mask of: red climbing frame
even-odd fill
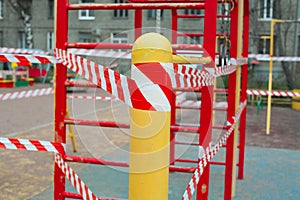
[[[83,48],[130,49],[133,44],[113,44],[107,43],[103,44],[68,42],[68,12],[72,10],[87,9],[100,10],[133,9],[135,13],[134,20],[135,38],[139,37],[142,32],[142,9],[168,9],[172,10],[172,30],[174,33],[172,36],[172,42],[174,49],[184,49],[197,50],[202,49],[202,45],[177,45],[177,37],[183,34],[177,34],[178,28],[178,18],[195,18],[204,21],[203,33],[184,33],[184,35],[191,36],[199,36],[203,37],[203,47],[213,59],[216,54],[216,36],[221,35],[217,30],[217,18],[230,17],[231,25],[229,36],[231,41],[231,54],[233,58],[237,58],[238,31],[237,27],[238,15],[238,6],[240,2],[244,2],[243,31],[243,44],[242,55],[247,58],[248,54],[249,0],[171,0],[131,0],[124,4],[69,4],[69,0],[56,0],[56,19],[55,24],[56,44],[56,48],[65,50],[68,48]],[[177,161],[174,154],[175,144],[175,136],[174,132],[181,130],[198,132],[200,134],[199,143],[204,149],[210,145],[212,132],[213,94],[216,90],[211,86],[206,86],[201,88],[202,96],[202,103],[200,115],[200,127],[185,127],[176,125],[175,116],[176,115],[175,96],[172,105],[171,131],[170,170],[186,172],[195,170],[195,168],[183,168],[172,166]],[[55,142],[66,143],[66,124],[75,124],[99,126],[114,127],[128,127],[128,125],[117,124],[113,122],[87,121],[76,119],[66,119],[66,68],[61,64],[56,64],[55,83],[55,117],[54,122],[55,134],[54,136]],[[232,173],[233,153],[234,149],[233,144],[233,135],[232,133],[226,145],[226,160],[222,163],[212,162],[209,164],[220,164],[225,165],[225,180],[224,199],[231,199],[232,193]],[[55,163],[54,174],[54,200],[61,200],[67,198],[83,198],[79,195],[65,191],[65,177],[59,167]],[[238,174],[238,178],[243,178],[244,164],[245,133],[246,127],[246,109],[243,110],[241,117],[239,131],[234,134],[239,134]],[[235,97],[236,81],[236,73],[229,74],[229,88],[224,92],[228,92],[228,104],[227,115],[228,119],[232,118],[235,114],[236,110],[236,101]],[[196,199],[208,199],[210,167],[208,163],[201,177],[198,185]],[[66,161],[100,164],[114,165],[127,167],[128,163],[111,162],[99,159],[62,155],[62,158]],[[247,65],[242,66],[241,93],[240,102],[246,101],[247,75]],[[218,4],[224,3],[235,5],[229,16],[219,15],[217,13]],[[183,15],[176,12],[180,9],[204,9],[204,15]],[[204,67],[215,68],[211,64]]]

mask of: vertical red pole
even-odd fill
[[[199,144],[205,149],[210,146],[211,139],[212,135],[212,124],[213,92],[214,86],[206,86],[202,88],[202,97],[201,101],[203,106],[201,106],[200,119],[200,131]],[[217,0],[206,0],[205,3],[204,28],[204,45],[203,43],[204,48],[212,58],[214,61],[215,55],[215,45],[216,31],[217,9]],[[208,199],[210,167],[209,163],[205,168],[203,173],[200,178],[199,183],[197,187],[197,192],[196,199],[199,200]],[[209,64],[204,68],[214,68],[214,64]]]
[[[244,168],[245,150],[246,130],[246,113],[247,107],[245,107],[245,108],[241,114],[240,123],[240,137],[239,158],[238,177],[239,179],[243,179],[244,175]],[[243,34],[243,51],[242,55],[247,58],[248,56],[248,52],[249,32],[249,2],[250,1],[246,0],[244,2],[244,15],[243,19],[244,23]],[[242,73],[241,94],[241,102],[242,102],[246,101],[247,97],[247,91],[246,93],[247,88],[248,78],[248,65],[244,65],[242,68]]]
[[[177,16],[177,11],[178,10],[174,9],[172,11],[172,44],[177,44],[177,23],[178,25]],[[176,136],[174,132],[170,132],[170,164],[173,165],[174,165],[175,161],[175,146]],[[174,92],[172,93],[171,106],[171,126],[174,125],[176,125],[176,92]],[[173,52],[175,52],[174,49]]]
[[[54,141],[61,143],[66,143],[66,133],[65,129],[64,118],[66,114],[66,90],[65,86],[66,76],[66,68],[61,64],[56,64],[55,71],[55,88],[54,103],[55,101],[54,108],[54,132],[55,130]],[[65,43],[67,42],[68,34],[68,15],[67,6],[68,0],[56,0],[56,7],[55,30],[56,48],[65,49]],[[54,200],[64,200],[63,194],[65,191],[65,176],[57,165],[55,162],[54,169]],[[64,155],[61,156],[64,157]]]
[[[172,44],[177,44],[177,37],[178,27],[178,23],[177,10],[176,9],[172,9]]]
[[[142,10],[140,9],[136,9],[135,11],[134,24],[134,28],[135,40],[142,35]]]

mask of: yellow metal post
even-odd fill
[[[73,152],[77,152],[77,147],[75,138],[73,125],[69,124],[68,126],[69,130],[69,134],[67,134],[67,137],[70,137],[71,139],[72,144],[73,148]],[[70,118],[70,114],[68,109],[68,105],[66,105],[66,114],[67,118]]]
[[[269,70],[269,75],[268,92],[268,96],[267,113],[266,128],[266,132],[267,136],[270,132],[270,128],[271,114],[271,101],[272,83],[273,60],[272,59],[273,55],[273,51],[274,35],[274,25],[279,22],[284,22],[284,20],[277,20],[273,19],[272,21],[271,19],[270,32],[270,36],[264,37],[262,38],[269,38],[270,40],[270,53]]]
[[[170,111],[150,111],[131,108],[130,111],[130,153],[129,176],[129,200],[152,200],[156,199],[167,200],[168,196],[169,157],[170,127]],[[135,65],[148,63],[148,74],[144,73],[150,79],[162,72],[151,67],[150,63],[157,63],[161,62],[172,63],[172,50],[170,42],[166,38],[159,34],[153,33],[149,33],[143,35],[137,39],[133,46],[132,53],[132,64]],[[139,78],[137,74],[132,73],[132,78],[134,79]]]
[[[243,29],[243,21],[244,5],[244,1],[239,1],[238,4],[238,16],[237,45],[237,57],[241,57],[242,55],[242,47],[243,41],[242,37]],[[237,154],[238,140],[239,124],[237,123],[235,124],[234,133],[234,140],[233,144],[234,148],[233,156],[232,169],[232,197],[235,196],[236,182],[236,174]],[[236,113],[239,107],[240,102],[241,74],[241,66],[237,66],[236,71],[236,86],[235,93],[236,91],[235,102],[235,113]]]

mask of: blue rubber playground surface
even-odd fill
[[[245,158],[245,173],[243,180],[237,180],[236,185],[236,193],[233,200],[281,200],[285,199],[292,200],[300,200],[300,151],[282,149],[247,146]],[[128,175],[124,168],[113,167],[94,165],[86,165],[77,172],[81,178],[97,196],[104,197],[127,198],[128,182]],[[171,172],[169,178],[169,200],[181,199],[183,194],[192,174],[187,173]],[[209,199],[223,199],[224,166],[211,165],[211,170]],[[31,198],[31,200],[46,200],[53,199],[53,187],[51,186],[43,192]],[[224,151],[221,150],[214,159],[221,161],[224,157]],[[104,157],[107,158],[122,159],[112,152]],[[185,153],[184,157],[194,156],[195,151],[190,150]],[[76,192],[68,182],[67,187],[67,191]]]

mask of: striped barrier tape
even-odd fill
[[[54,89],[52,87],[50,88],[46,88],[31,90],[24,91],[20,91],[8,93],[0,94],[0,101],[12,100],[17,99],[33,97],[40,96],[49,95],[54,93]]]
[[[72,185],[82,197],[85,200],[100,200],[87,186],[80,178],[72,169],[68,164],[64,162],[64,161],[59,154],[55,154],[55,161],[57,164],[57,165],[62,171],[66,176]]]
[[[300,61],[300,57],[283,56],[280,57],[276,56],[271,57],[270,55],[266,54],[249,54],[248,57],[250,58],[254,58],[260,61],[268,61],[272,60],[275,61],[288,61],[286,62],[291,61],[298,62]]]
[[[65,144],[61,143],[53,142],[38,140],[23,139],[13,138],[8,138],[0,137],[0,148],[16,150],[20,150],[37,151],[50,152],[59,153],[63,153],[65,152],[66,148]]]
[[[271,91],[271,96],[286,97],[300,97],[300,93],[299,92],[287,91]],[[249,90],[248,88],[247,93],[249,95],[254,95],[267,96],[269,95],[269,91],[265,90]]]
[[[177,108],[188,109],[199,109],[201,106],[201,101],[185,100],[184,100],[180,102],[176,105]],[[214,102],[213,107],[214,108],[227,108],[227,102]]]
[[[12,48],[4,47],[0,47],[0,53],[11,54],[37,54],[46,55],[50,55],[53,53],[44,51],[40,50],[28,49]]]
[[[245,102],[241,103],[234,117],[233,118],[233,123],[228,122],[229,129],[226,132],[219,141],[213,148],[209,147],[204,151],[203,147],[199,147],[199,161],[198,166],[191,178],[187,187],[182,197],[182,200],[190,200],[192,197],[195,190],[200,179],[200,177],[203,173],[206,166],[210,161],[217,153],[220,149],[225,143],[230,135],[234,129],[235,125],[238,121],[241,115],[241,114],[247,103]]]
[[[29,63],[46,64],[54,64],[58,62],[53,56],[47,55],[34,55],[16,54],[6,54],[0,53],[0,62],[8,62],[25,63]]]
[[[65,66],[91,82],[97,85],[97,87],[101,88],[111,94],[118,99],[124,102],[131,107],[144,110],[151,110],[164,111],[165,109],[170,110],[170,106],[165,107],[161,106],[161,102],[156,102],[154,98],[153,94],[157,94],[161,93],[161,88],[157,84],[147,85],[152,88],[146,87],[139,87],[136,81],[96,63],[75,55],[59,49],[55,50],[57,60],[58,59]],[[146,77],[142,76],[144,79],[140,81],[144,84],[149,83],[149,81]],[[135,99],[139,99],[139,102],[131,101]]]
[[[97,100],[108,101],[112,101],[117,99],[113,97],[101,96],[86,96],[72,95],[68,95],[68,98],[73,99],[77,99],[92,100]]]

